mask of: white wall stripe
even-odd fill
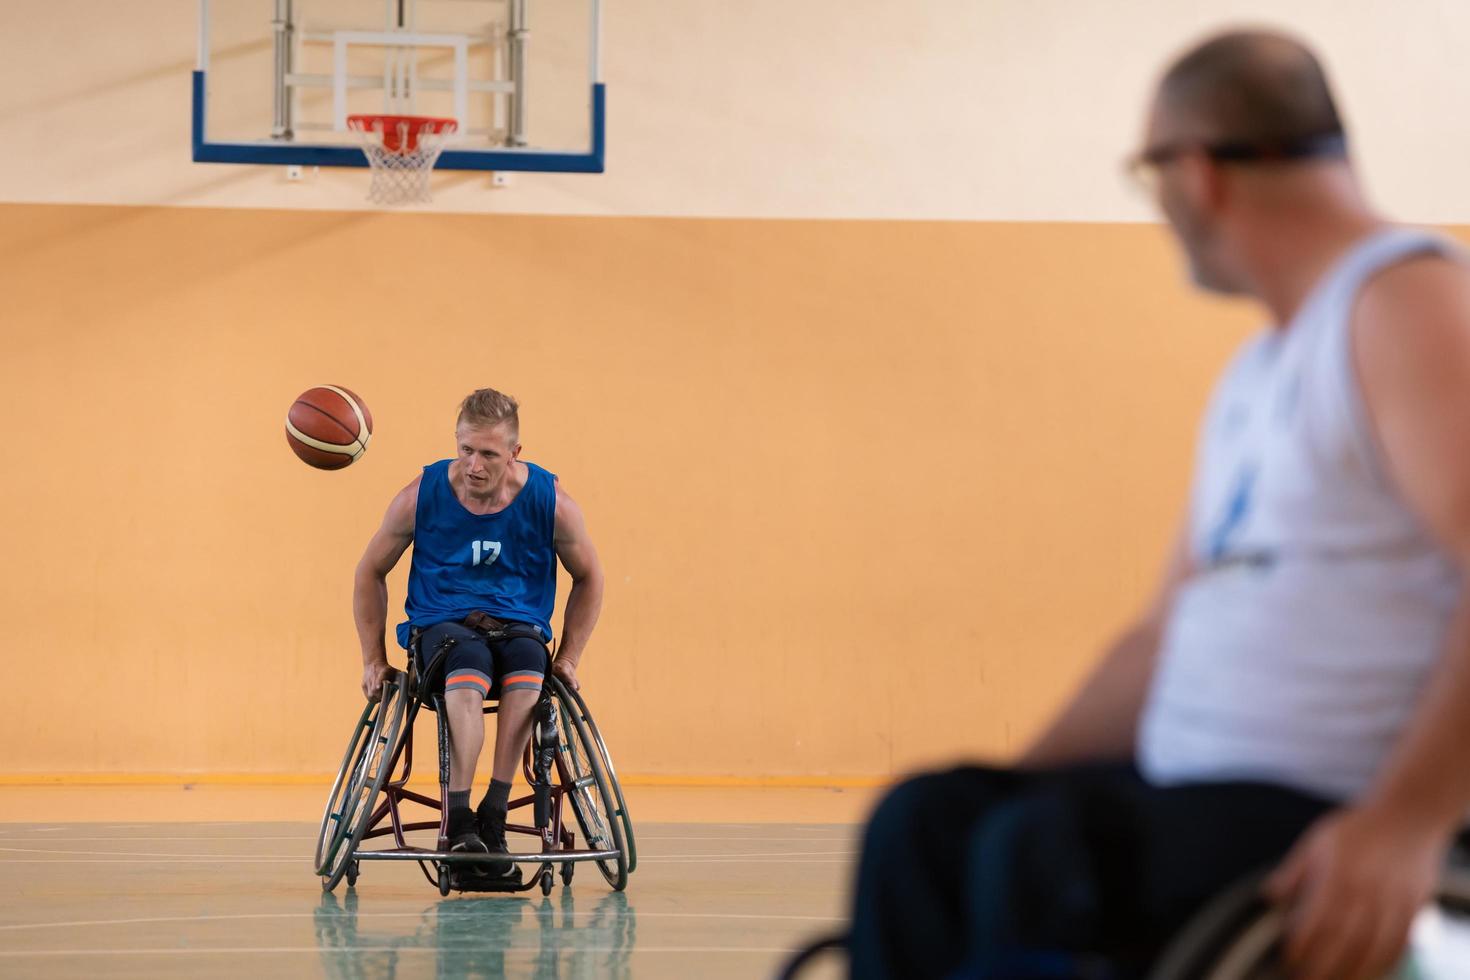
[[[490,193],[479,180],[437,184],[431,210],[608,215],[1094,221],[1156,220],[1152,207],[1118,180],[1116,162],[1138,147],[1150,87],[1168,58],[1204,33],[1232,23],[1269,23],[1302,33],[1321,47],[1336,82],[1371,189],[1389,211],[1415,222],[1470,222],[1470,128],[1449,124],[1470,100],[1470,72],[1461,71],[1463,39],[1470,35],[1470,4],[1444,0],[1377,2],[1215,0],[1211,3],[936,0],[904,6],[877,0],[757,0],[723,4],[621,0],[606,11],[605,73],[612,107],[609,172],[595,176],[532,175]],[[173,135],[186,122],[174,75],[157,69],[190,58],[179,29],[163,49],[152,45],[155,23],[194,17],[194,3],[135,0],[86,5],[91,36],[119,39],[71,59],[52,55],[73,43],[73,21],[44,5],[8,26],[10,67],[36,91],[69,95],[17,104],[11,117],[16,128],[49,133],[26,153],[0,158],[0,186],[11,201],[366,210],[364,174],[326,169],[311,182],[283,182],[274,167],[245,168],[232,180],[176,151]],[[101,180],[76,181],[96,160],[96,131],[107,126],[115,98],[131,107],[136,161]],[[267,89],[266,74],[243,73],[250,87],[233,92],[216,68],[214,119],[237,117],[246,127],[233,138],[265,137],[270,119],[253,111]],[[269,3],[263,13],[212,33],[220,64],[240,40],[269,49]],[[790,86],[790,71],[808,70],[810,85]],[[882,51],[892,70],[872,71],[873,51]],[[903,125],[885,139],[895,113]]]
[[[301,835],[221,836],[68,836],[66,842],[127,842],[140,841],[198,842],[233,841],[316,841],[317,834]],[[853,837],[814,838],[809,837],[674,836],[646,835],[641,833],[636,837],[640,844],[653,841],[733,842],[740,843],[782,842],[813,843],[827,845],[840,845],[853,843]],[[22,841],[27,839],[21,834],[0,834],[0,841]],[[430,831],[410,831],[409,835],[428,835]]]
[[[81,850],[57,850],[36,848],[0,847],[0,852],[27,854],[52,854],[67,857],[93,856],[138,858],[147,857],[174,859],[299,860],[306,864],[309,860],[308,856],[294,857],[263,855],[235,855],[183,854],[162,852],[103,851]],[[856,856],[857,851],[845,850],[825,850],[813,852],[773,852],[755,853],[731,852],[711,854],[692,854],[646,855],[650,860],[660,861],[717,859],[723,860],[770,859],[832,857],[847,857]]]

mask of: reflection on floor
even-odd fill
[[[611,892],[592,865],[579,866],[570,889],[558,882],[551,896],[467,895],[441,899],[412,863],[365,863],[357,886],[323,895],[310,866],[315,824],[239,821],[224,823],[37,823],[0,825],[0,975],[25,977],[312,976],[335,978],[481,977],[765,978],[803,940],[839,927],[855,842],[853,825],[772,823],[638,823],[640,864],[625,893]]]

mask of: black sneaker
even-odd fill
[[[450,810],[447,832],[450,853],[488,853],[488,848],[477,831],[476,815],[467,807],[456,807]]]
[[[521,878],[520,868],[514,863],[504,859],[495,859],[493,855],[505,855],[509,853],[505,832],[508,812],[482,805],[476,814],[480,837],[493,859],[478,863],[476,867],[483,875],[520,882]]]

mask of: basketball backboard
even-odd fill
[[[452,117],[460,123],[457,135],[438,159],[437,169],[508,171],[602,172],[604,151],[604,93],[599,74],[600,0],[199,0],[199,54],[193,81],[193,157],[194,161],[276,165],[367,166],[367,160],[346,123],[353,113],[392,113]]]

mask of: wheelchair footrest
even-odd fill
[[[413,861],[458,864],[471,864],[485,861],[490,856],[483,852],[447,852],[414,847],[400,849],[378,850],[358,850],[353,852],[353,858],[359,860],[384,860]],[[513,852],[493,855],[496,859],[507,860],[517,864],[538,864],[561,860],[561,852]],[[586,860],[577,856],[588,852],[572,852],[571,860]]]

